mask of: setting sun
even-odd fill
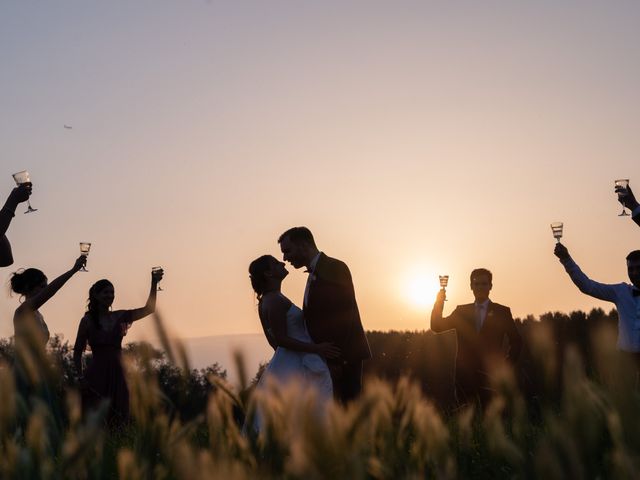
[[[406,298],[416,307],[423,308],[427,307],[433,304],[437,293],[439,289],[438,279],[437,275],[431,275],[427,273],[421,272],[409,276],[404,290]]]

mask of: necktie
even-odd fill
[[[475,321],[476,331],[479,332],[482,326],[482,317],[483,305],[479,304],[476,304],[475,311],[476,316]]]
[[[305,288],[303,299],[303,308],[307,306],[308,301],[309,291],[310,284],[313,279],[313,277],[314,273],[308,269],[305,271],[309,273]]]

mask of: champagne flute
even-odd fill
[[[87,257],[89,253],[91,247],[91,243],[87,242],[80,242],[80,251],[83,256]],[[84,265],[79,271],[88,272]]]
[[[443,289],[441,290],[445,290],[448,284],[449,276],[447,275],[439,275],[439,279],[440,287]],[[445,300],[446,302],[446,297]]]
[[[615,187],[620,187],[615,189],[618,191],[618,200],[622,205],[622,212],[617,216],[629,216],[625,209],[624,203],[622,199],[626,194],[626,192],[629,183],[629,179],[619,179],[615,181]]]
[[[163,268],[160,266],[154,266],[156,267],[152,267],[152,273],[161,272],[163,271]],[[157,290],[158,291],[164,291],[160,286],[158,283]]]
[[[559,242],[560,244],[560,239],[562,238],[563,232],[563,223],[561,222],[554,222],[550,224],[554,238],[556,238],[558,244]]]
[[[14,180],[18,186],[25,184],[29,184],[31,183],[29,171],[25,170],[12,174]],[[31,207],[29,199],[27,201],[28,209],[23,213],[30,213],[38,210]]]

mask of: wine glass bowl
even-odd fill
[[[615,189],[618,195],[618,200],[622,205],[622,212],[617,216],[630,216],[626,212],[624,202],[623,200],[627,193],[626,192],[629,185],[629,179],[619,179],[615,180],[614,184],[616,188]]]
[[[30,175],[27,169],[19,172],[12,174],[14,180],[18,186],[25,184],[31,184]],[[27,200],[27,210],[23,213],[30,213],[38,210],[33,208],[30,204],[30,200]]]
[[[82,256],[88,257],[89,252],[91,247],[91,243],[89,242],[80,242],[80,251]],[[84,265],[79,271],[88,272]]]
[[[557,241],[559,244],[563,234],[563,223],[561,222],[554,222],[550,224],[552,230],[553,236]]]
[[[440,287],[444,292],[448,284],[449,276],[450,275],[439,275],[439,279]],[[446,301],[446,293],[445,296],[444,300]]]

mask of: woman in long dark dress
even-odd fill
[[[126,422],[129,416],[129,394],[121,361],[122,339],[132,323],[155,312],[157,285],[164,273],[160,270],[152,272],[150,292],[145,306],[139,309],[110,311],[115,296],[113,284],[108,280],[104,279],[97,282],[90,288],[87,312],[81,320],[74,348],[74,362],[77,372],[83,379],[83,410],[96,407],[102,400],[110,400],[109,422],[116,424]],[[82,355],[88,343],[91,348],[92,359],[86,371],[82,370]]]

